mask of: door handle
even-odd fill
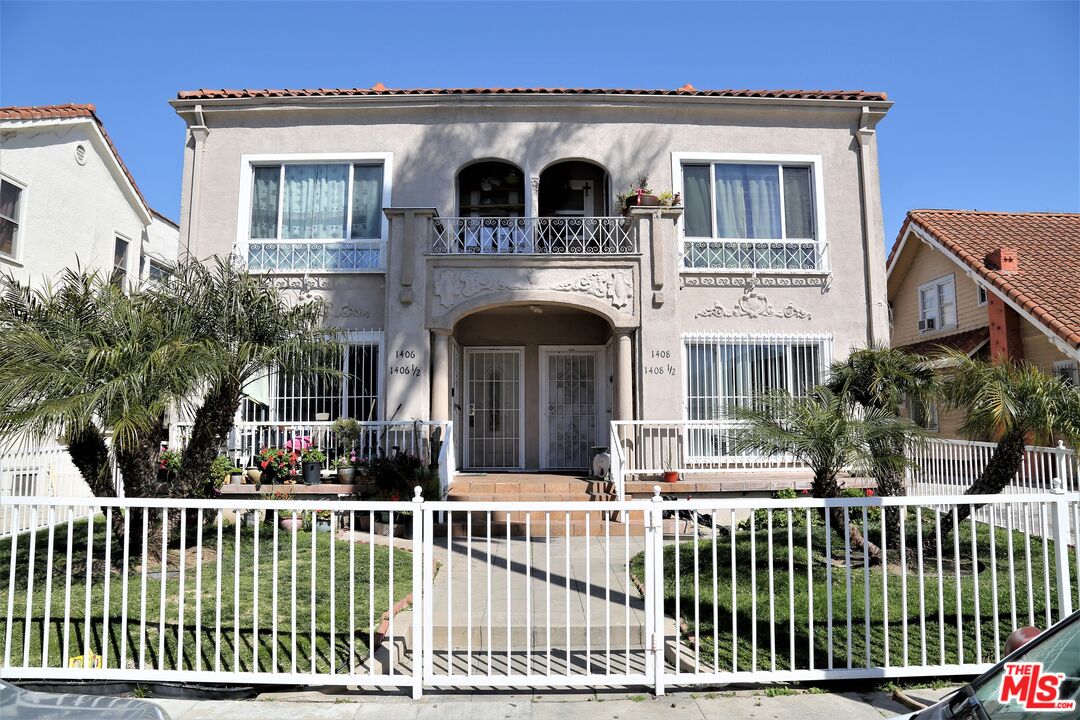
[[[467,405],[467,411],[469,416],[472,417],[475,415],[475,405],[471,403]]]

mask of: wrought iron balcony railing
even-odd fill
[[[633,254],[639,252],[636,233],[628,219],[621,217],[443,217],[434,219],[430,250],[432,254],[544,255],[608,255]]]
[[[383,243],[378,240],[253,240],[237,246],[237,254],[249,270],[279,272],[313,271],[324,272],[350,272],[379,271],[383,269]]]

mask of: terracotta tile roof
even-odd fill
[[[674,89],[556,88],[424,88],[408,89],[388,88],[379,83],[372,88],[302,89],[202,89],[178,92],[178,100],[202,100],[256,98],[313,97],[458,95],[619,95],[709,97],[795,99],[874,101],[887,101],[887,93],[858,90],[757,90],[735,89],[699,90],[690,85]]]
[[[1072,347],[1080,349],[1080,213],[1018,213],[951,210],[911,210],[908,215],[888,260],[891,265],[910,224],[916,224],[965,264]],[[987,263],[987,255],[1002,247],[1016,248],[1020,268],[1014,272],[1002,272]]]
[[[933,355],[942,348],[953,349],[969,355],[981,347],[989,338],[989,327],[983,327],[904,345],[897,348],[921,355]]]
[[[141,203],[148,211],[152,211],[136,182],[132,174],[124,162],[101,120],[97,115],[95,105],[70,103],[66,104],[42,106],[14,106],[0,107],[0,121],[27,121],[78,118],[86,118],[94,120],[113,155],[137,194]]]

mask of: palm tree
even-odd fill
[[[0,278],[4,303],[0,318],[0,438],[36,441],[46,438],[63,438],[73,462],[96,496],[116,496],[106,432],[112,432],[111,448],[123,478],[126,497],[149,497],[156,489],[158,454],[164,434],[164,417],[170,405],[193,392],[200,382],[198,370],[208,358],[201,344],[193,341],[190,326],[182,316],[157,314],[143,295],[124,293],[100,275],[73,269],[65,271],[56,282],[35,290],[8,275]]]
[[[933,363],[927,358],[901,350],[880,345],[853,351],[847,358],[832,365],[827,385],[833,392],[866,409],[874,409],[899,416],[901,405],[910,398],[918,402],[926,402],[936,397],[940,389]],[[877,485],[877,493],[882,496],[902,496],[906,494],[905,475],[901,468],[888,461],[876,462],[876,458],[889,458],[904,452],[904,445],[888,447],[872,447],[871,471]],[[885,511],[887,533],[895,538],[899,532],[899,508],[891,507]]]
[[[871,468],[884,467],[901,471],[907,462],[903,449],[908,438],[919,432],[914,424],[884,409],[870,407],[859,410],[844,396],[825,386],[815,387],[806,398],[796,398],[781,390],[756,397],[752,407],[735,407],[735,417],[744,424],[736,433],[735,451],[771,456],[788,455],[801,460],[813,473],[811,491],[815,498],[835,498],[841,495],[839,476],[842,471],[869,472]],[[880,560],[881,550],[863,537],[852,522],[848,532],[856,543],[863,546],[872,557]],[[842,528],[843,512],[833,511],[833,523]]]
[[[1038,444],[1049,444],[1059,437],[1071,444],[1080,443],[1080,389],[1061,378],[1047,374],[1031,363],[991,362],[974,360],[959,352],[949,350],[942,358],[953,370],[952,377],[945,381],[942,395],[947,406],[963,411],[965,417],[960,430],[971,437],[997,437],[997,444],[984,469],[964,493],[970,495],[997,494],[1007,487],[1022,467],[1029,438]],[[956,522],[962,521],[970,515],[973,506],[962,505],[957,508]],[[942,520],[942,535],[953,529],[953,515],[946,515]]]
[[[181,262],[173,276],[151,293],[161,314],[184,317],[209,356],[203,368],[204,392],[195,398],[192,428],[184,449],[174,492],[181,496],[195,495],[209,473],[211,464],[232,427],[246,386],[268,374],[273,367],[308,380],[342,375],[334,360],[340,352],[337,330],[323,326],[328,307],[320,298],[291,304],[267,277],[251,275],[229,259],[216,259],[205,263],[191,259]]]

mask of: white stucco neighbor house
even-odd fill
[[[889,340],[876,127],[892,105],[883,93],[856,91],[793,91],[562,89],[389,89],[380,84],[370,89],[181,91],[171,104],[187,125],[180,232],[181,251],[200,257],[234,254],[255,271],[268,272],[290,298],[323,296],[331,305],[331,322],[351,331],[343,385],[313,391],[279,375],[242,406],[240,421],[280,426],[331,421],[336,418],[453,421],[457,469],[482,473],[585,470],[597,446],[613,447],[613,462],[642,476],[677,468],[721,489],[768,489],[783,464],[740,457],[732,449],[731,408],[772,387],[802,393],[822,378],[828,363],[865,344]],[[631,193],[643,175],[652,193]]]
[[[129,285],[168,273],[177,260],[178,225],[148,205],[91,104],[68,104],[64,105],[0,108],[0,267],[21,280],[39,283],[65,268],[78,266],[100,270]]]

